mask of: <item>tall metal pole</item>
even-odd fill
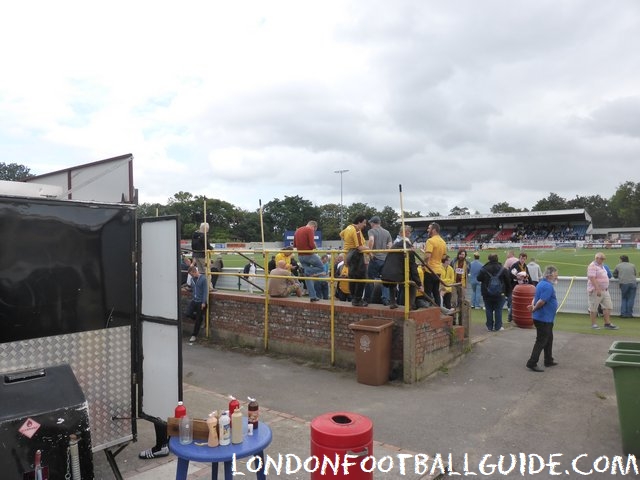
[[[342,231],[343,227],[343,174],[350,171],[347,169],[343,169],[341,170],[337,170],[333,172],[335,173],[339,173],[340,175],[340,231]]]

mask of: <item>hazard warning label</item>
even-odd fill
[[[41,425],[33,419],[28,418],[19,429],[19,432],[28,438],[31,439],[36,432],[37,432]]]

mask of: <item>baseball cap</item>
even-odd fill
[[[373,216],[369,221],[369,223],[380,224],[381,222],[381,220],[379,216]]]

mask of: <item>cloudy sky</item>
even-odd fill
[[[100,1],[55,1],[5,2],[0,19],[0,162],[22,164],[39,174],[128,153],[134,154],[134,180],[142,202],[165,202],[180,190],[223,200],[250,211],[273,199],[299,195],[319,205],[340,202],[340,169],[349,170],[343,174],[343,203],[362,202],[381,208],[388,205],[399,210],[401,183],[405,210],[446,214],[456,205],[486,214],[498,201],[528,209],[552,191],[570,200],[577,195],[600,195],[608,199],[624,181],[640,182],[640,3],[636,0],[501,0],[217,1]]]

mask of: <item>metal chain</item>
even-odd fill
[[[65,480],[69,480],[71,479],[70,462],[70,447],[68,447],[67,450],[67,465],[65,477],[64,476]]]

